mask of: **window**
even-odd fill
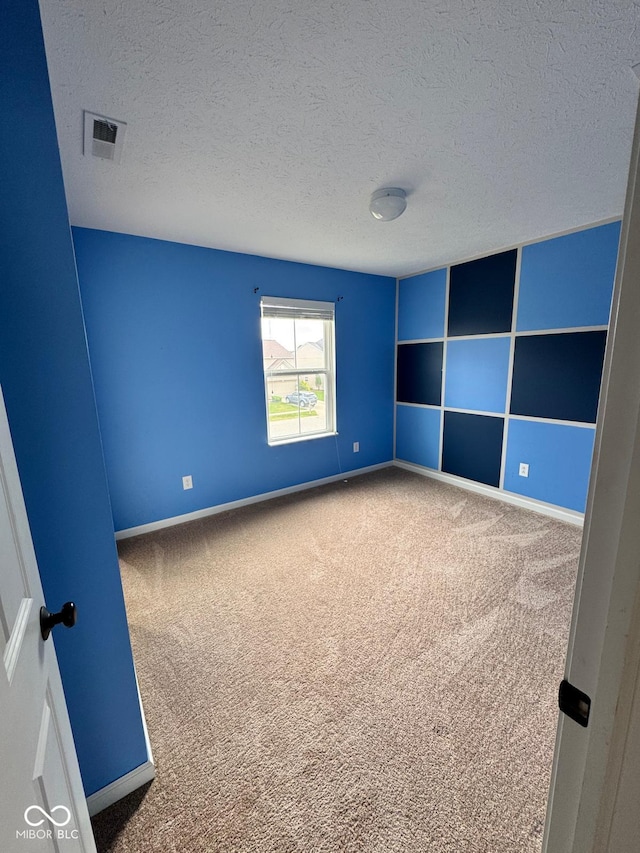
[[[261,299],[263,360],[269,445],[307,439],[336,433],[334,347],[334,304],[330,303],[271,297]]]

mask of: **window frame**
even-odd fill
[[[282,297],[273,297],[263,296],[260,302],[261,314],[260,333],[261,347],[264,347],[263,319],[323,320],[323,345],[324,367],[298,367],[270,370],[264,368],[264,348],[262,364],[264,384],[267,442],[270,447],[333,436],[337,435],[336,373],[335,338],[335,306],[334,302],[315,301]],[[300,379],[322,374],[325,378],[324,387],[325,421],[326,427],[321,430],[300,433],[301,422],[300,417],[301,407],[298,408],[298,434],[280,437],[271,436],[269,404],[270,403],[269,380],[273,377],[295,377],[298,390]],[[294,339],[294,358],[296,354],[296,344]]]

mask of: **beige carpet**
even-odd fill
[[[577,528],[396,469],[385,470],[122,542],[120,553],[135,659],[157,767],[157,781],[93,819],[99,851],[206,851],[278,853],[333,853],[337,851],[465,853],[516,853],[540,850],[557,715],[556,695],[563,668],[581,534]]]

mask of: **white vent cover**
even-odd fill
[[[84,155],[97,157],[103,159],[118,163],[120,160],[126,127],[126,123],[97,114],[84,111]]]

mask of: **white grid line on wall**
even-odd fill
[[[517,323],[521,271],[522,261],[522,248],[518,248],[517,252],[512,313],[512,324],[511,329],[507,381],[502,444],[500,468],[499,488],[503,490],[506,470],[507,447],[509,424],[509,413],[512,387],[513,370],[515,354],[516,327]]]
[[[450,289],[450,276],[451,266],[446,268],[445,295],[444,334],[443,342],[442,359],[442,366],[440,418],[438,458],[438,470],[442,470],[444,446],[444,411],[446,374],[447,354],[448,327]]]

